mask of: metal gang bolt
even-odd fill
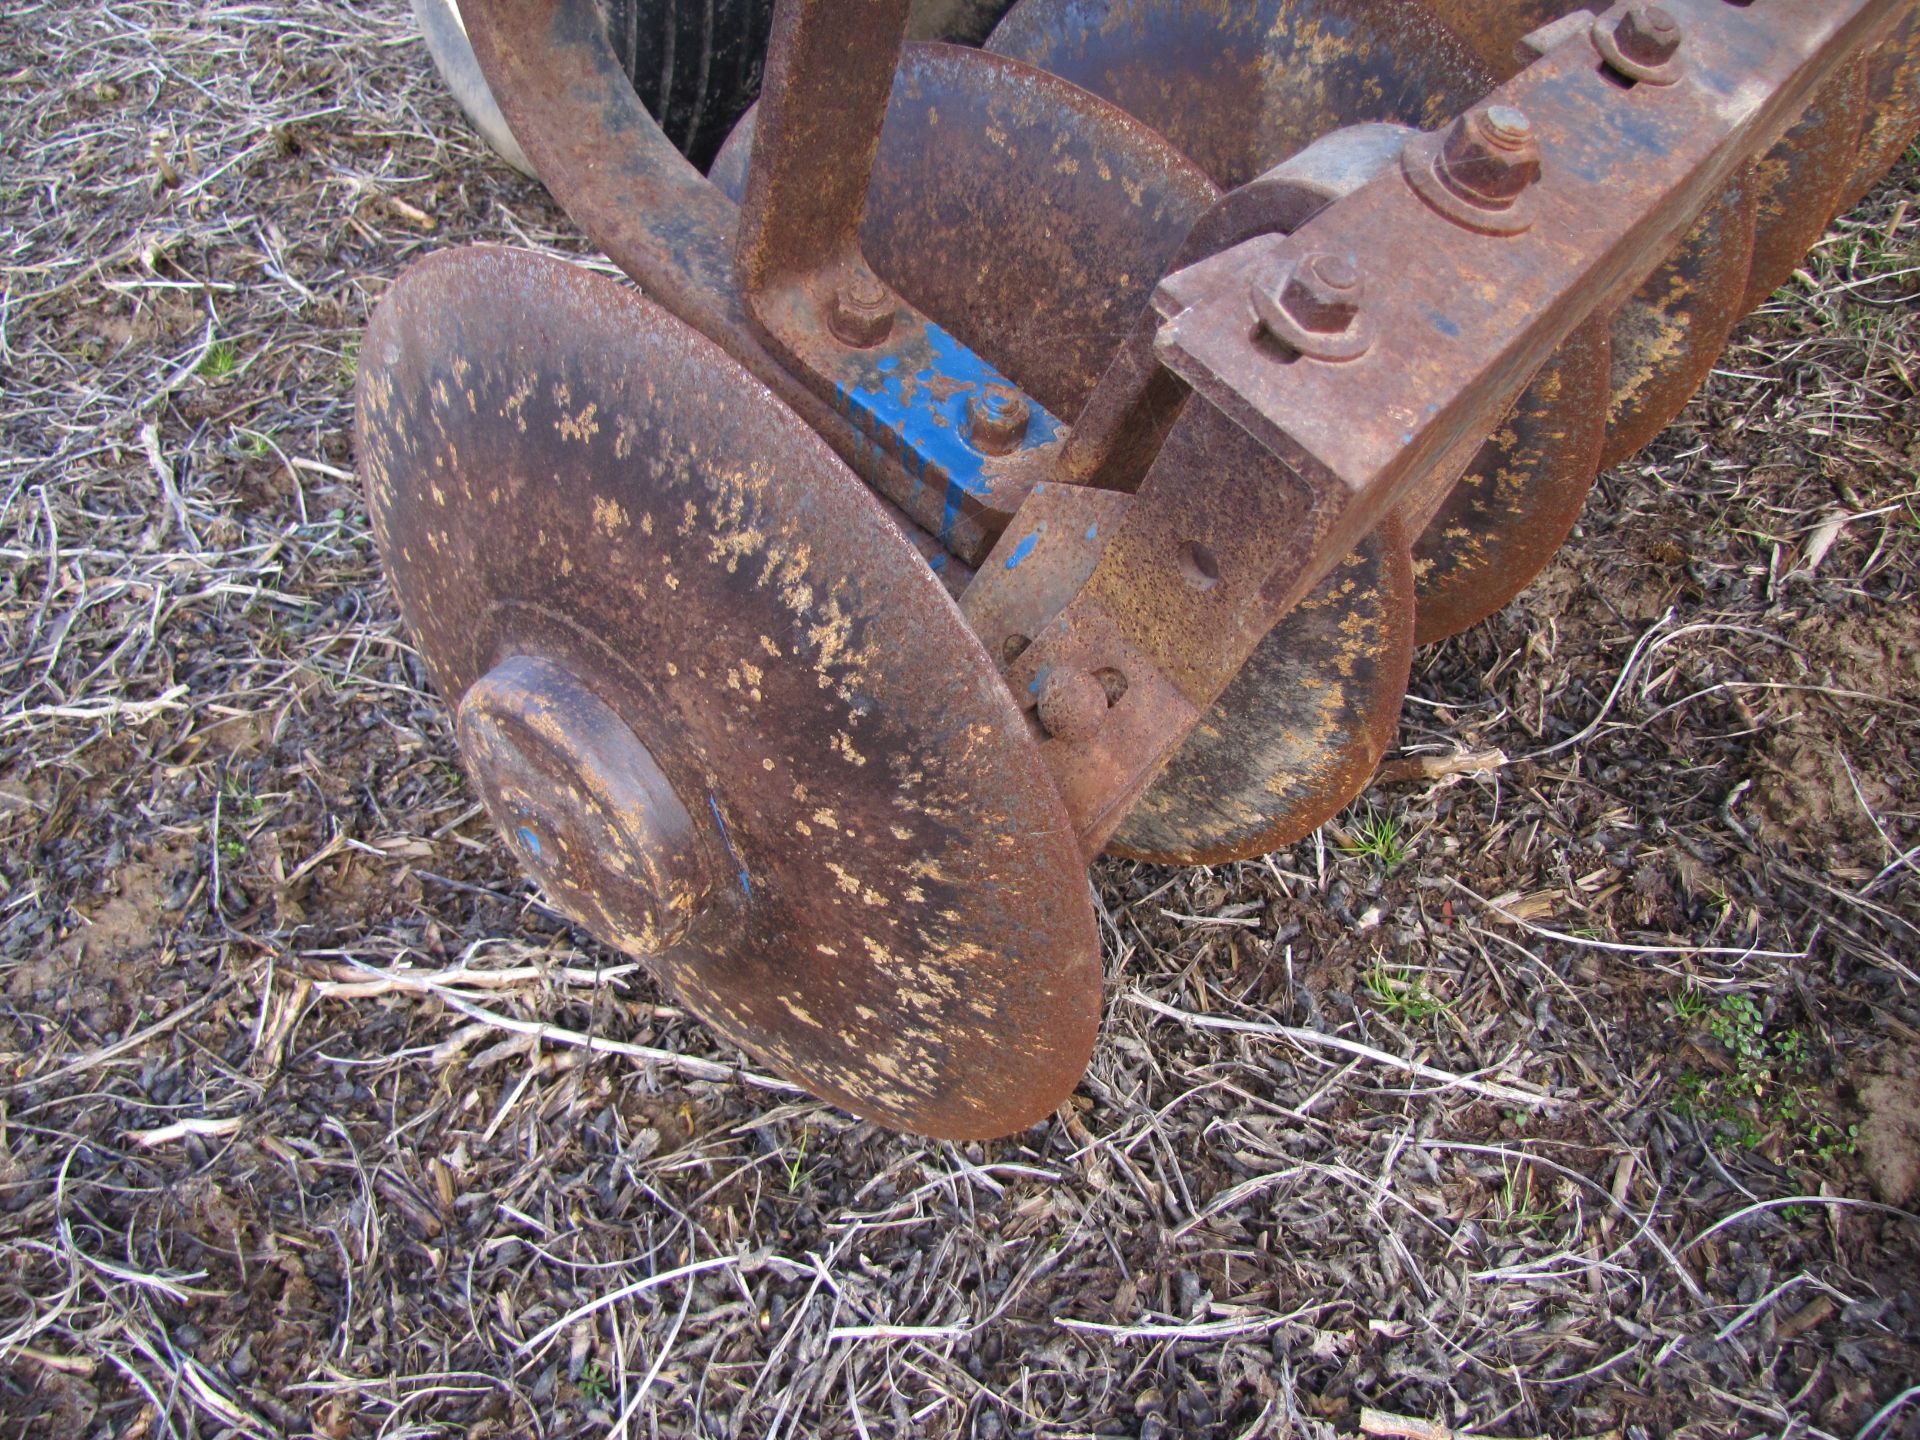
[[[1326,254],[1312,254],[1296,269],[1283,288],[1279,302],[1293,319],[1307,329],[1318,333],[1337,334],[1349,330],[1357,318],[1364,295],[1364,284],[1352,258]]]
[[[1636,4],[1629,9],[1615,29],[1614,37],[1623,55],[1639,64],[1650,66],[1663,65],[1677,53],[1682,39],[1682,30],[1675,18],[1667,10],[1655,5]]]
[[[890,335],[896,315],[896,306],[891,295],[883,284],[871,274],[861,271],[843,282],[836,288],[828,312],[829,328],[837,339],[853,348],[865,349],[880,345]]]
[[[1071,668],[1056,668],[1047,672],[1042,684],[1036,709],[1041,724],[1052,738],[1076,743],[1092,738],[1105,723],[1111,703],[1107,686],[1089,670]]]
[[[1449,131],[1441,151],[1439,168],[1448,187],[1466,201],[1487,210],[1510,207],[1523,193],[1540,180],[1542,172],[1541,152],[1530,119],[1521,111],[1509,105],[1491,105],[1475,109],[1459,117]]]
[[[1362,313],[1366,285],[1353,257],[1313,251],[1251,288],[1251,300],[1262,329],[1298,355],[1326,362],[1354,360],[1370,348],[1372,335]]]
[[[1004,456],[1019,448],[1026,436],[1031,420],[1030,405],[1017,389],[1007,385],[989,384],[982,387],[969,397],[967,408],[968,439],[975,449],[989,456]]]
[[[1684,39],[1684,30],[1672,14],[1658,5],[1637,3],[1629,6],[1613,23],[1602,17],[1593,23],[1592,38],[1609,69],[1627,80],[1669,86],[1680,78],[1681,66],[1677,57]]]

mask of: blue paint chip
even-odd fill
[[[538,836],[530,827],[523,825],[517,828],[516,834],[524,848],[532,854],[535,859],[543,858],[543,846]]]
[[[1098,525],[1095,523],[1090,525],[1085,533],[1085,539],[1090,542],[1095,541],[1098,535]]]
[[[1006,562],[1006,569],[1013,570],[1031,555],[1038,542],[1040,533],[1037,529],[1022,539],[1016,546]]]
[[[1459,338],[1462,332],[1460,324],[1445,316],[1435,313],[1431,316],[1434,327],[1443,334],[1451,338]]]
[[[717,802],[717,798],[710,792],[709,803],[728,853],[739,868],[738,873],[738,880],[743,893],[750,898],[753,893],[749,874],[746,865],[731,839],[730,833]]]

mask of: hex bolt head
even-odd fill
[[[1305,329],[1323,334],[1342,334],[1351,328],[1358,315],[1365,295],[1364,283],[1352,259],[1318,252],[1305,258],[1286,280],[1278,301],[1289,316]]]
[[[1657,5],[1635,4],[1628,9],[1614,30],[1614,39],[1622,55],[1636,64],[1652,68],[1665,65],[1678,52],[1684,34],[1677,20],[1665,9]]]
[[[1041,724],[1052,738],[1076,743],[1092,738],[1105,723],[1110,706],[1108,687],[1093,673],[1083,669],[1056,668],[1047,672],[1037,703],[1037,714]]]
[[[1531,121],[1522,111],[1507,105],[1481,106],[1462,115],[1448,131],[1440,156],[1440,168],[1449,187],[1462,198],[1486,208],[1504,208],[1542,178],[1541,154]]]
[[[1008,385],[990,384],[982,387],[969,397],[967,408],[968,439],[975,449],[988,456],[1004,456],[1019,448],[1026,436],[1031,420],[1031,407],[1019,391]]]
[[[837,287],[828,310],[829,328],[837,339],[852,348],[871,348],[884,342],[891,333],[896,314],[895,302],[885,286],[873,275],[862,272],[851,277]]]

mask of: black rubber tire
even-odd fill
[[[682,153],[703,171],[742,113],[758,94],[775,0],[601,0],[609,38],[643,103]]]

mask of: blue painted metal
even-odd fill
[[[924,329],[924,345],[913,343],[910,356],[898,347],[876,350],[856,381],[836,385],[839,406],[875,450],[872,460],[895,459],[914,481],[915,491],[900,501],[911,514],[928,517],[937,507],[939,538],[947,544],[967,500],[986,501],[993,488],[986,468],[1059,441],[1065,432],[1062,422],[1029,397],[1031,416],[1023,444],[1010,456],[991,461],[967,440],[969,399],[985,386],[1017,386],[944,329],[929,322]],[[938,506],[926,503],[929,490]]]

